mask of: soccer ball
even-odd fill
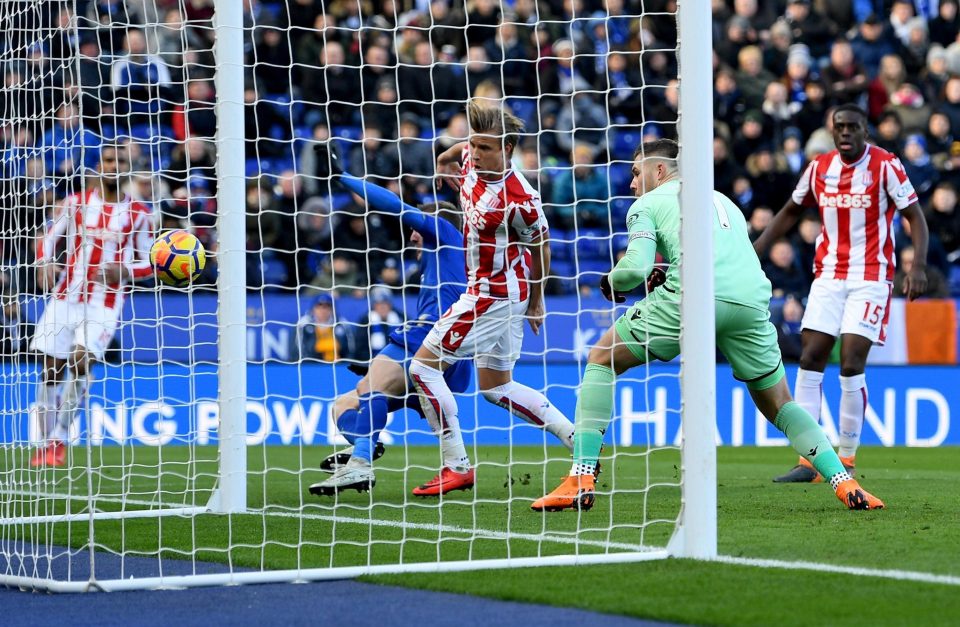
[[[192,234],[184,230],[171,230],[160,235],[154,242],[150,251],[150,260],[155,270],[157,278],[165,284],[177,287],[187,286],[199,276],[205,266],[205,251],[199,240]]]

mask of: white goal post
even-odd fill
[[[711,14],[709,2],[676,1],[679,114],[676,124],[681,176],[681,357],[678,371],[638,368],[616,405],[635,397],[636,443],[615,416],[603,458],[608,508],[543,517],[529,510],[531,492],[552,486],[570,462],[556,442],[498,408],[489,425],[477,420],[464,432],[480,478],[474,493],[427,502],[409,497],[409,487],[434,472],[436,442],[424,420],[394,417],[385,435],[389,456],[373,492],[319,500],[307,493],[324,453],[344,448],[335,422],[335,400],[356,385],[343,366],[293,359],[278,365],[266,346],[297,342],[298,319],[317,302],[302,296],[299,255],[290,286],[268,283],[266,264],[273,250],[254,250],[263,287],[249,287],[251,181],[257,179],[255,194],[272,193],[258,181],[271,175],[278,191],[283,184],[257,151],[257,170],[249,171],[250,142],[264,140],[271,129],[261,128],[250,138],[249,108],[271,101],[251,85],[248,47],[258,24],[239,0],[213,0],[211,78],[214,90],[216,188],[187,185],[186,200],[216,200],[216,296],[184,292],[181,309],[164,309],[171,292],[150,286],[134,288],[131,326],[149,326],[157,344],[152,363],[129,357],[95,371],[106,381],[85,399],[66,469],[31,468],[28,461],[37,444],[28,434],[38,370],[35,354],[13,354],[0,380],[0,476],[0,585],[55,592],[111,591],[343,579],[362,575],[633,562],[674,557],[709,559],[717,557],[716,413],[713,263]],[[580,317],[611,321],[610,314],[576,291],[568,295],[572,310],[548,311],[540,345],[528,355],[528,384],[573,415],[577,384],[550,378],[556,367],[582,375],[586,344],[598,337],[581,330]],[[592,271],[578,259],[580,247],[598,239],[614,262],[616,232],[600,236],[576,224],[556,244],[569,250],[573,280]],[[317,139],[301,136],[293,113],[301,102],[292,94],[286,101],[288,134],[276,141],[291,153]],[[287,298],[281,305],[295,310],[267,334],[268,287]],[[490,406],[474,388],[456,397],[469,416],[490,414]],[[551,130],[542,120],[540,91],[530,98],[539,127],[529,134],[536,152]],[[552,346],[550,316],[565,319],[577,338]],[[174,329],[183,345],[183,361],[164,359],[164,343]],[[332,122],[328,128],[338,145],[363,150],[364,136],[337,136]],[[5,220],[0,225],[18,237],[34,237],[25,225]],[[679,431],[665,440],[660,434],[670,415],[679,416]],[[156,175],[169,165],[149,148],[148,162]],[[572,163],[546,166],[538,161],[535,171],[572,172]],[[660,407],[665,387],[678,390],[674,406]],[[680,454],[679,478],[666,471],[670,454]],[[376,23],[395,40],[406,25]],[[145,28],[161,24],[162,14],[139,15]],[[21,61],[31,52],[7,48],[7,61]],[[434,121],[425,136],[431,147],[441,131]],[[411,251],[405,242],[397,257],[402,271]],[[294,76],[297,63],[266,70]],[[37,308],[44,298],[33,293],[19,298]],[[405,297],[396,297],[401,314],[412,315]],[[630,193],[609,183],[609,199]],[[505,16],[514,3],[490,2]],[[366,282],[358,299],[374,303]],[[58,103],[37,113],[52,120]],[[307,103],[328,114],[331,103]],[[136,441],[130,430],[154,431]],[[26,27],[32,18],[7,13]],[[469,21],[448,28],[467,33]],[[391,251],[365,250],[368,259]],[[293,254],[311,253],[299,241]],[[420,27],[433,47],[430,25]],[[505,61],[494,65],[503,81]],[[67,24],[80,38],[82,26]],[[259,206],[264,215],[281,210]],[[148,336],[136,330],[124,338]],[[295,203],[295,221],[304,207]],[[326,207],[325,221],[337,210]]]

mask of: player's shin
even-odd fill
[[[594,474],[605,432],[610,421],[613,409],[615,376],[613,370],[606,366],[589,363],[585,369],[576,411],[576,432],[574,446],[574,462],[571,474]]]
[[[775,426],[787,436],[792,447],[805,459],[810,462],[821,475],[832,483],[835,478],[844,476],[846,472],[837,455],[832,448],[824,432],[809,413],[794,401],[789,401],[782,406],[777,414],[774,422]]]
[[[351,445],[355,444],[359,430],[358,426],[359,416],[359,409],[350,408],[342,412],[337,418],[336,422],[338,430]]]
[[[64,384],[63,393],[60,410],[58,415],[56,428],[52,436],[54,440],[65,441],[69,439],[70,431],[79,408],[84,402],[91,380],[90,374],[89,375],[73,376]]]
[[[490,402],[505,408],[518,418],[543,429],[557,437],[567,449],[573,451],[573,442],[574,426],[542,393],[512,380],[511,382],[483,391],[483,396]]]
[[[36,410],[37,408],[37,422],[41,437],[45,441],[51,437],[56,429],[57,421],[57,409],[58,403],[57,394],[59,385],[55,383],[42,380],[37,384]]]
[[[429,367],[414,359],[410,364],[409,372],[419,396],[424,416],[440,439],[440,445],[444,466],[461,473],[470,469],[470,463],[465,448],[459,424],[457,403],[440,370]]]
[[[373,447],[381,432],[386,425],[388,413],[388,398],[379,392],[361,396],[359,414],[356,421],[356,429],[357,437],[354,443],[355,447],[353,455],[372,463]]]
[[[867,391],[864,373],[849,377],[839,376],[840,386],[842,391],[840,404],[839,425],[839,456],[846,458],[854,457],[859,444],[867,401]]]
[[[819,423],[822,403],[822,383],[824,375],[822,372],[811,371],[800,368],[797,372],[794,397],[797,403],[812,416],[815,421]]]

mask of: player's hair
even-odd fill
[[[518,118],[500,106],[494,106],[472,99],[467,105],[466,112],[471,133],[488,133],[494,135],[503,136],[505,144],[516,147],[519,141],[519,135],[524,129],[524,123]]]
[[[651,141],[645,142],[638,146],[634,153],[634,160],[641,156],[645,159],[651,158],[660,159],[668,162],[667,165],[673,168],[679,166],[677,162],[679,151],[679,145],[676,141],[669,139],[659,139]]]
[[[435,215],[450,222],[458,231],[462,229],[462,215],[458,207],[453,203],[446,201],[440,201],[433,203],[427,203],[419,206],[420,210],[426,214],[431,215]]]
[[[858,105],[850,103],[845,103],[834,108],[831,114],[831,119],[835,121],[836,115],[842,112],[850,112],[858,115],[865,126],[868,119],[867,113]]]

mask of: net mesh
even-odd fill
[[[371,491],[314,496],[308,488],[330,477],[319,469],[327,456],[348,446],[336,419],[355,403],[358,375],[404,323],[417,319],[424,268],[417,237],[396,215],[345,189],[329,171],[331,153],[344,170],[416,207],[458,199],[455,190],[436,183],[436,155],[468,137],[465,103],[472,98],[509,111],[525,123],[511,163],[539,193],[550,229],[552,264],[546,283],[546,320],[537,336],[527,326],[513,378],[542,394],[571,421],[588,350],[615,318],[596,286],[625,248],[633,152],[642,139],[677,136],[676,3],[621,0],[552,2],[244,1],[244,67],[230,79],[242,82],[245,141],[247,409],[247,476],[221,477],[218,459],[217,176],[213,2],[201,0],[1,2],[2,34],[3,240],[2,484],[0,488],[0,576],[75,581],[229,572],[638,551],[665,546],[676,525],[679,508],[679,381],[676,367],[640,367],[618,380],[615,416],[601,460],[598,503],[591,512],[538,515],[529,506],[569,472],[570,453],[554,435],[488,401],[473,383],[456,397],[467,452],[477,477],[474,489],[422,500],[410,492],[441,471],[437,435],[413,408],[391,412]],[[38,245],[70,196],[95,189],[103,146],[120,146],[131,158],[123,192],[150,217],[140,227],[151,235],[179,228],[194,234],[207,251],[206,268],[188,289],[161,288],[151,276],[139,277],[127,291],[118,324],[70,427],[65,465],[31,463],[46,444],[37,406],[44,360],[32,339],[50,327],[39,323],[54,299],[35,281]],[[214,515],[217,483],[247,481],[248,511],[230,516]],[[100,310],[86,300],[75,308],[80,321],[57,319],[78,329],[94,327]],[[90,243],[104,226],[82,224],[78,236]],[[68,248],[61,242],[52,259],[66,273]],[[59,381],[61,396],[71,383],[66,374]]]

